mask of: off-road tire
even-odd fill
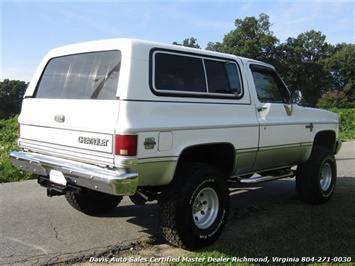
[[[227,185],[227,179],[221,170],[211,165],[200,163],[193,163],[181,166],[177,171],[174,179],[167,189],[163,191],[158,199],[158,211],[160,222],[160,228],[165,239],[173,245],[187,249],[192,250],[206,246],[211,244],[217,240],[223,230],[228,218],[229,210],[229,191]]]
[[[122,199],[122,196],[115,196],[102,193],[98,192],[84,191],[77,193],[72,191],[68,191],[65,195],[66,199],[71,206],[77,210],[86,214],[94,216],[105,213],[115,208],[119,204]]]
[[[336,165],[336,161],[334,156],[332,152],[328,148],[320,146],[315,146],[312,151],[310,157],[308,161],[304,163],[299,165],[297,169],[296,182],[296,188],[299,196],[303,201],[307,203],[318,204],[326,202],[330,199],[334,191],[336,183],[337,172]]]

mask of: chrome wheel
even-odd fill
[[[163,190],[158,200],[158,211],[161,231],[165,239],[172,244],[186,249],[193,250],[207,246],[215,242],[222,232],[226,224],[229,212],[229,193],[227,179],[224,173],[219,169],[212,165],[201,163],[187,163],[181,165],[177,170],[174,179],[170,185]]]
[[[312,152],[308,161],[299,165],[297,169],[296,184],[296,188],[299,195],[302,200],[308,203],[317,204],[324,203],[328,201],[331,197],[334,191],[336,184],[337,173],[336,162],[333,152],[329,149],[325,147],[319,146],[314,146]]]
[[[329,188],[332,182],[332,168],[330,164],[329,163],[325,163],[322,168],[321,171],[320,180],[320,184],[321,188],[323,191],[327,191]]]
[[[196,226],[200,229],[205,229],[211,226],[215,221],[218,214],[219,208],[219,201],[217,193],[212,188],[206,187],[199,192],[195,199],[193,203],[192,212],[193,220]]]

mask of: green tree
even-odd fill
[[[244,19],[235,19],[235,26],[237,27],[224,36],[223,42],[209,42],[206,48],[208,50],[221,52],[243,56],[259,60],[270,63],[274,65],[288,86],[290,90],[302,90],[304,97],[304,104],[310,106],[316,106],[319,98],[325,93],[336,89],[341,91],[345,91],[350,101],[354,101],[355,93],[355,72],[355,58],[354,45],[348,45],[344,44],[334,47],[326,42],[326,36],[319,31],[311,30],[300,34],[295,38],[288,38],[285,43],[279,43],[279,40],[275,37],[270,29],[272,25],[269,20],[269,16],[265,14],[260,14],[258,19],[254,17],[247,17]]]
[[[201,49],[201,48],[198,43],[197,39],[193,37],[188,38],[184,39],[182,45],[181,43],[173,42],[174,45],[189,47],[194,48]]]
[[[21,105],[23,96],[28,85],[23,81],[5,79],[3,82],[0,82],[0,119],[7,119],[16,115],[20,113],[21,109]]]
[[[228,33],[224,38],[222,43],[208,43],[207,49],[247,57],[264,61],[267,61],[273,57],[273,51],[275,46],[279,41],[273,34],[270,28],[272,25],[269,20],[269,16],[263,13],[259,15],[259,19],[252,17],[246,17],[244,20],[240,19],[235,19],[235,24],[236,28]]]
[[[291,90],[301,90],[304,96],[305,104],[309,106],[316,106],[318,100],[324,92],[330,91],[332,88],[332,81],[330,73],[324,67],[325,61],[332,53],[334,47],[325,42],[326,36],[318,31],[311,30],[307,32],[299,34],[297,38],[288,38],[286,42],[281,44],[275,48],[275,59],[278,60],[274,64],[288,85]]]
[[[215,42],[209,42],[207,45],[206,50],[213,51],[221,52],[222,48],[220,47],[222,47],[222,43],[218,42],[214,43]]]
[[[347,44],[343,43],[339,44],[335,47],[335,52],[328,58],[325,61],[325,66],[326,70],[330,72],[333,80],[333,88],[331,89],[341,90],[345,92],[350,102],[355,103],[355,44]]]

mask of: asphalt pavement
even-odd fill
[[[53,264],[75,258],[86,256],[93,256],[113,247],[119,248],[129,246],[140,239],[149,238],[158,234],[158,221],[155,202],[143,206],[135,206],[126,196],[117,208],[103,216],[97,217],[88,216],[73,209],[63,196],[48,198],[45,189],[39,186],[35,180],[20,182],[0,184],[0,265],[44,265]],[[257,202],[283,197],[292,197],[296,195],[293,179],[284,179],[257,185],[234,186],[231,190],[231,207],[236,208]],[[339,182],[355,177],[355,142],[343,143],[343,148],[337,156],[338,172]]]

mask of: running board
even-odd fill
[[[251,178],[242,178],[238,177],[237,180],[239,182],[245,184],[254,184],[268,181],[280,179],[284,178],[291,177],[295,176],[295,172],[291,170],[287,171],[283,171],[278,173],[276,171],[275,175],[269,175]]]

